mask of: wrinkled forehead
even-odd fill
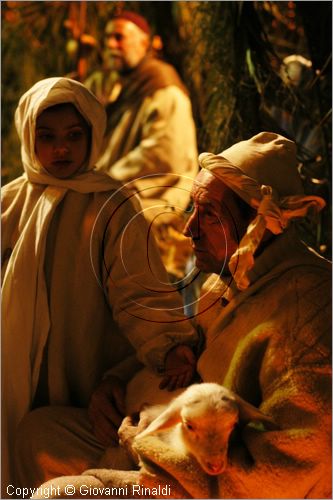
[[[233,194],[232,190],[226,186],[223,182],[206,169],[202,169],[197,176],[194,181],[191,193],[192,198],[194,202],[199,203],[210,203],[215,202],[221,204],[228,196],[232,196]]]

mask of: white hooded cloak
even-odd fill
[[[32,406],[40,376],[46,378],[49,405],[87,406],[92,392],[106,371],[135,350],[139,360],[161,371],[167,350],[180,343],[194,344],[197,336],[190,324],[184,318],[179,294],[167,284],[167,277],[154,245],[149,239],[149,229],[142,214],[137,211],[130,196],[119,183],[93,168],[98,157],[105,126],[105,114],[102,106],[82,84],[66,78],[48,78],[37,83],[21,98],[14,118],[22,145],[22,160],[25,173],[2,189],[2,414],[3,480],[9,475],[6,457],[14,442],[15,432],[20,421]],[[49,174],[38,161],[34,151],[36,119],[42,111],[53,105],[68,102],[74,105],[91,127],[92,136],[90,157],[86,168],[68,179],[59,179]]]

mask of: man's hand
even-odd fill
[[[139,462],[139,457],[133,448],[132,445],[135,437],[148,427],[152,420],[147,412],[143,410],[139,414],[125,417],[118,431],[119,437],[119,441],[126,450],[129,455],[136,464],[140,463]]]
[[[118,429],[125,414],[125,391],[123,383],[118,378],[110,376],[101,382],[92,395],[89,406],[88,411],[89,418],[93,427],[94,433],[98,440],[106,446],[118,443]]]
[[[165,368],[165,372],[161,383],[159,387],[161,389],[166,389],[170,391],[183,387],[185,387],[189,385],[196,371],[196,359],[194,354],[190,347],[183,345],[179,345],[169,351],[166,357]]]

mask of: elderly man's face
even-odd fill
[[[194,209],[184,231],[185,236],[192,237],[192,244],[196,257],[196,266],[201,270],[208,273],[213,273],[226,275],[230,274],[228,264],[230,258],[237,248],[241,239],[245,232],[252,215],[250,206],[248,214],[244,214],[241,204],[238,202],[239,198],[234,192],[207,170],[202,170],[196,177],[192,190],[192,197],[194,205]]]
[[[145,33],[132,22],[124,19],[114,19],[107,24],[105,31],[105,54],[104,56],[109,69],[113,69],[121,73],[137,66],[141,61],[147,52],[149,45],[149,36]]]

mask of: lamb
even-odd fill
[[[185,452],[193,455],[204,471],[211,475],[222,473],[227,464],[228,443],[231,433],[237,424],[244,424],[250,421],[258,421],[264,423],[267,428],[275,428],[272,419],[228,389],[216,383],[208,383],[194,384],[189,387],[170,392],[159,389],[160,377],[144,367],[129,383],[126,392],[126,410],[127,414],[118,432],[120,447],[109,448],[100,463],[101,467],[125,470],[130,470],[137,466],[140,458],[135,450],[135,441],[150,435],[168,430],[164,435],[165,439],[173,440],[175,446],[182,447]]]
[[[260,421],[269,429],[276,429],[277,427],[271,418],[265,415],[256,408],[225,387],[215,383],[201,383],[192,385],[185,389],[168,404],[150,406],[143,408],[140,414],[139,429],[142,424],[145,428],[138,433],[134,426],[127,426],[126,421],[132,417],[126,417],[119,431],[120,437],[130,429],[134,431],[131,443],[133,449],[141,441],[157,434],[163,440],[169,443],[175,451],[180,451],[179,456],[191,455],[208,476],[209,498],[219,498],[219,488],[218,475],[223,473],[227,465],[228,446],[231,433],[239,422]],[[49,481],[42,486],[44,492],[50,489],[62,498],[67,495],[64,488],[68,483],[76,485],[77,492],[80,486],[88,484],[102,491],[106,485],[117,488],[126,488],[129,483],[138,485],[141,480],[139,471],[125,472],[100,470],[100,468],[87,471],[81,476],[72,476]],[[143,457],[142,462],[147,468],[149,473],[150,462]],[[151,446],[155,445],[153,440],[141,444]],[[145,427],[145,419],[152,421]],[[41,498],[38,493],[32,498]],[[123,450],[120,446],[117,450]],[[115,449],[111,449],[114,455]],[[113,469],[119,468],[114,465]]]
[[[168,437],[173,447],[177,447],[194,457],[205,472],[210,475],[217,475],[223,473],[227,465],[228,444],[230,436],[236,425],[241,422],[260,421],[269,428],[276,428],[273,420],[223,386],[215,383],[192,384],[173,400],[169,405],[147,408],[143,412],[142,418],[159,412],[158,416],[154,418],[147,428],[138,434],[134,439],[133,445],[134,449],[137,442],[147,436],[169,430]]]

